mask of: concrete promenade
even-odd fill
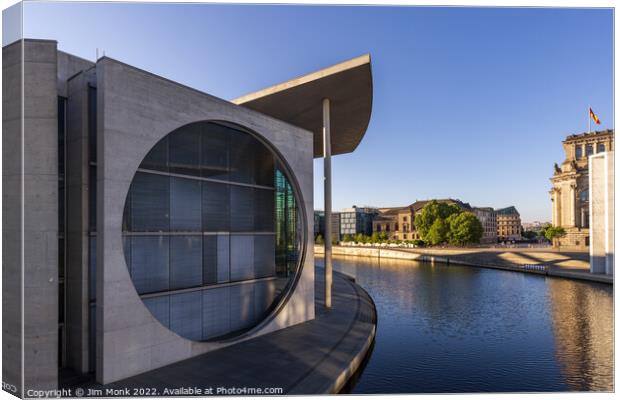
[[[314,320],[303,323],[237,344],[116,382],[104,385],[94,383],[78,385],[66,385],[74,390],[79,387],[87,393],[101,397],[118,395],[124,391],[128,394],[166,396],[218,394],[232,394],[241,395],[260,394],[254,390],[277,390],[265,394],[326,394],[339,392],[357,370],[372,345],[376,330],[376,311],[373,301],[363,289],[343,274],[334,273],[332,308],[328,313],[323,306],[322,269],[316,269],[316,316]],[[200,388],[202,393],[187,393],[188,388]],[[218,393],[218,387],[226,391]],[[212,394],[206,391],[212,387]]]
[[[344,255],[404,259],[427,262],[440,262],[480,267],[515,271],[607,283],[613,284],[613,276],[601,274],[593,274],[589,272],[589,254],[584,252],[546,248],[494,248],[490,247],[470,248],[405,248],[391,247],[385,248],[358,246],[333,246],[333,255]],[[322,246],[315,246],[314,251],[316,255],[324,254]],[[540,265],[546,266],[543,268],[534,267]]]

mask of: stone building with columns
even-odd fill
[[[560,165],[555,164],[553,177],[550,178],[552,185],[550,192],[552,204],[552,225],[563,227],[567,234],[558,240],[558,244],[562,247],[568,247],[587,250],[590,241],[589,228],[589,184],[588,161],[589,156],[604,152],[612,151],[614,146],[614,130],[609,130],[570,135],[562,142],[566,158]]]

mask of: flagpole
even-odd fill
[[[588,134],[591,133],[591,120],[590,111],[591,107],[589,103],[588,108]]]

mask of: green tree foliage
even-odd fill
[[[449,242],[452,244],[461,246],[472,243],[479,243],[483,233],[483,229],[482,225],[478,219],[473,213],[467,212],[462,212],[457,214],[453,214],[448,217],[447,222],[449,226]]]
[[[351,242],[353,239],[351,235],[349,234],[345,234],[342,239],[343,242]]]
[[[566,234],[565,229],[559,226],[554,226],[548,225],[544,230],[544,236],[553,243],[554,243],[555,239],[562,237]]]
[[[320,245],[324,244],[324,239],[321,234],[318,234],[315,239],[315,244]]]
[[[527,239],[535,239],[538,235],[537,231],[527,230],[523,232],[522,236]]]
[[[424,240],[432,245],[436,245],[444,243],[448,240],[449,230],[450,229],[449,225],[444,218],[436,218],[430,228],[424,236]]]
[[[445,221],[450,215],[460,213],[460,209],[455,205],[436,201],[437,200],[432,200],[424,206],[422,210],[415,216],[414,222],[417,230],[425,241],[430,243],[434,242],[428,236],[437,219],[441,219]],[[438,230],[441,224],[438,224],[434,230],[433,235],[436,239],[439,232]]]

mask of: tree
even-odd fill
[[[432,225],[424,237],[424,240],[432,245],[436,245],[447,242],[449,231],[449,226],[443,218],[436,218]]]
[[[527,230],[523,232],[522,236],[527,239],[534,239],[538,236],[537,232],[531,230]]]
[[[451,215],[460,213],[460,209],[456,205],[442,202],[441,203],[436,200],[432,200],[424,206],[420,212],[415,217],[414,222],[416,229],[424,240],[431,243],[434,242],[427,237],[433,225],[437,219],[442,219],[445,221]],[[437,234],[436,230],[434,234],[435,236]]]
[[[563,227],[558,226],[554,226],[548,225],[544,230],[544,235],[555,247],[556,243],[559,247],[559,242],[556,242],[556,239],[563,237],[566,233]]]
[[[321,234],[318,234],[315,239],[315,244],[321,245],[324,244],[324,240]]]
[[[453,214],[448,217],[447,222],[449,226],[449,242],[454,245],[462,246],[471,243],[479,243],[483,233],[483,229],[482,225],[478,219],[473,213],[467,212],[463,212],[458,214]]]
[[[345,234],[342,239],[343,242],[351,242],[352,240],[352,238],[350,234]]]
[[[378,243],[381,241],[380,237],[380,233],[378,232],[373,232],[371,236],[370,237],[370,242],[374,244],[377,243]]]

